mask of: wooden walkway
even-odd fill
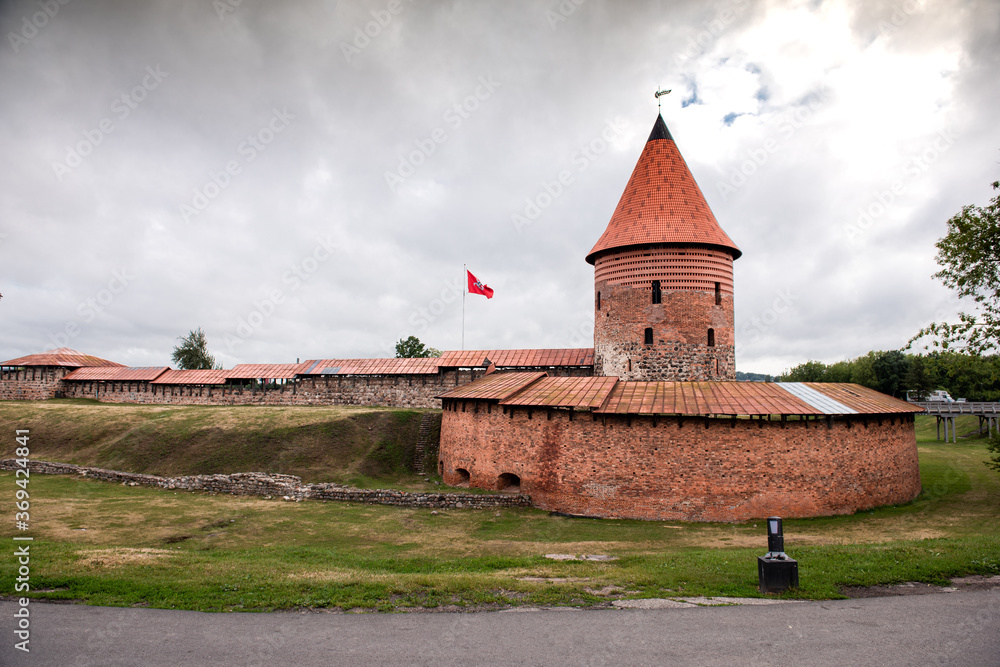
[[[937,417],[937,439],[941,440],[941,426],[944,425],[944,439],[946,443],[949,438],[949,427],[951,442],[958,442],[955,430],[955,417],[965,415],[978,417],[980,431],[985,427],[989,433],[1000,432],[1000,403],[994,402],[947,402],[935,401],[933,402],[915,402],[911,404],[924,408],[926,414],[933,415]]]

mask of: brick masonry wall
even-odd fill
[[[392,490],[358,489],[329,483],[303,485],[297,476],[254,472],[246,473],[168,477],[132,473],[44,461],[29,461],[29,471],[38,474],[73,474],[97,480],[134,486],[144,486],[249,496],[280,497],[289,500],[331,500],[412,507],[485,509],[530,506],[530,498],[521,494],[415,493]],[[0,469],[15,471],[18,467],[15,459],[0,460]]]
[[[684,290],[662,291],[661,304],[652,304],[652,291],[647,287],[633,287],[597,282],[594,289],[601,294],[600,309],[595,308],[594,346],[595,350],[595,375],[617,376],[624,380],[657,380],[682,381],[735,380],[735,344],[732,294],[721,293],[721,305],[716,305],[715,291]],[[645,330],[649,326],[653,331],[653,345],[645,345]],[[708,346],[708,331],[710,327],[714,332],[714,346]]]
[[[768,516],[803,517],[845,514],[882,505],[909,502],[921,491],[912,415],[885,416],[881,420],[856,418],[832,420],[832,429],[823,421],[769,421],[692,418],[611,416],[594,420],[590,413],[545,409],[486,412],[485,406],[469,401],[465,413],[446,405],[441,430],[440,463],[445,483],[456,485],[463,481],[458,469],[467,470],[473,487],[496,488],[500,474],[509,473],[520,476],[521,488],[539,508],[592,516],[659,520],[736,521]]]
[[[196,405],[359,405],[428,408],[441,408],[441,402],[436,396],[485,375],[485,369],[446,370],[437,375],[325,376],[292,381],[279,385],[271,385],[265,390],[234,386],[156,385],[146,382],[61,382],[68,369],[48,369],[61,372],[42,373],[39,369],[5,373],[0,380],[0,400],[44,400],[59,395],[69,398],[85,398],[114,403]],[[590,377],[593,373],[592,367],[542,368],[552,376]]]
[[[0,373],[0,400],[42,400],[54,398],[64,389],[62,379],[71,369],[59,367],[32,367],[18,370],[5,370]]]
[[[115,403],[199,405],[361,405],[428,408],[440,408],[441,401],[434,397],[481,376],[485,371],[451,370],[435,375],[328,376],[304,379],[280,385],[271,385],[265,390],[234,386],[217,387],[181,385],[154,385],[143,382],[66,382],[65,396],[71,398],[88,398]]]
[[[617,376],[625,380],[661,380],[694,381],[735,379],[735,352],[733,302],[733,258],[727,250],[695,245],[653,245],[619,249],[602,254],[595,261],[595,376]],[[661,285],[661,302],[654,305],[652,283],[656,279]],[[652,344],[646,344],[646,328],[653,330]]]

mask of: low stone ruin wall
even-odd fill
[[[166,477],[109,470],[61,463],[33,460],[28,462],[30,472],[38,474],[71,474],[97,480],[131,485],[248,496],[279,497],[289,500],[328,500],[411,507],[484,509],[532,506],[528,495],[521,494],[419,493],[392,490],[360,489],[329,483],[303,485],[299,476],[255,472],[244,473]],[[14,470],[20,468],[15,459],[0,460],[0,470]]]

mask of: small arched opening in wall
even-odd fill
[[[715,332],[713,328],[708,329],[707,341],[708,347],[715,347]]]
[[[455,471],[458,476],[459,476],[459,480],[456,486],[464,487],[468,487],[470,482],[471,477],[469,471],[463,468],[457,468]]]
[[[503,473],[498,477],[497,486],[497,490],[512,492],[520,492],[521,481],[518,475],[511,473]]]
[[[644,345],[653,345],[653,330],[651,327],[645,329],[644,334]]]

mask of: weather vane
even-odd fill
[[[661,109],[661,103],[660,99],[662,96],[670,93],[672,89],[660,89],[654,94],[657,99],[658,103],[658,109]]]

